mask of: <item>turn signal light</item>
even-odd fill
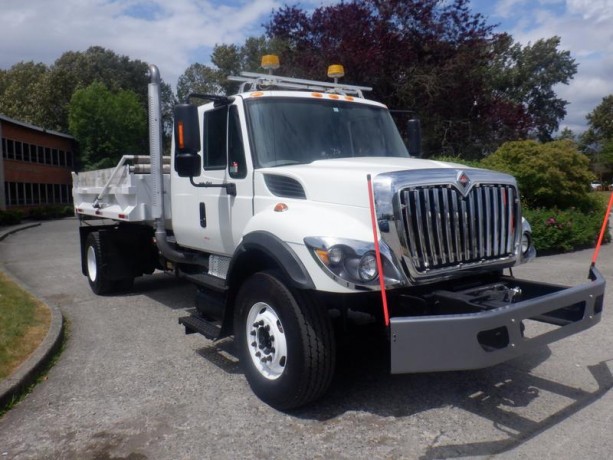
[[[178,145],[181,150],[185,148],[184,133],[184,124],[182,120],[179,120],[177,124]]]

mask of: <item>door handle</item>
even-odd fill
[[[206,214],[205,203],[201,202],[200,204],[199,202],[199,210],[200,222],[200,226],[205,229],[207,224],[206,219]]]

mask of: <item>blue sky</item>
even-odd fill
[[[249,36],[260,35],[263,31],[261,25],[268,20],[271,11],[287,2],[274,0],[0,0],[0,68],[5,69],[20,61],[32,61],[52,64],[63,52],[83,50],[92,45],[102,46],[135,59],[157,64],[165,81],[175,85],[177,78],[193,62],[208,63],[212,47],[218,43],[241,43]],[[569,101],[568,114],[562,125],[579,132],[585,129],[585,116],[606,96],[613,92],[613,0],[470,0],[474,11],[482,13],[491,24],[499,24],[497,31],[506,31],[523,44],[533,43],[540,38],[561,36],[561,49],[569,50],[579,65],[578,72],[571,84],[556,87],[557,95]],[[338,2],[331,0],[300,0],[299,5],[307,9]]]

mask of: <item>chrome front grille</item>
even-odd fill
[[[431,270],[442,269],[459,265],[478,263],[514,256],[515,240],[519,202],[515,186],[506,184],[475,184],[465,196],[455,186],[445,185],[407,187],[400,190],[400,199],[406,249],[415,271],[423,274]]]

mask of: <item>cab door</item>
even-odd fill
[[[202,115],[202,159],[203,166],[200,176],[193,178],[193,185],[189,178],[176,178],[177,187],[173,184],[172,208],[173,228],[178,243],[184,246],[221,255],[231,255],[239,242],[244,228],[253,214],[252,168],[245,141],[246,135],[243,109],[239,99],[232,104],[216,107],[209,105]],[[233,183],[229,189],[224,186]]]

